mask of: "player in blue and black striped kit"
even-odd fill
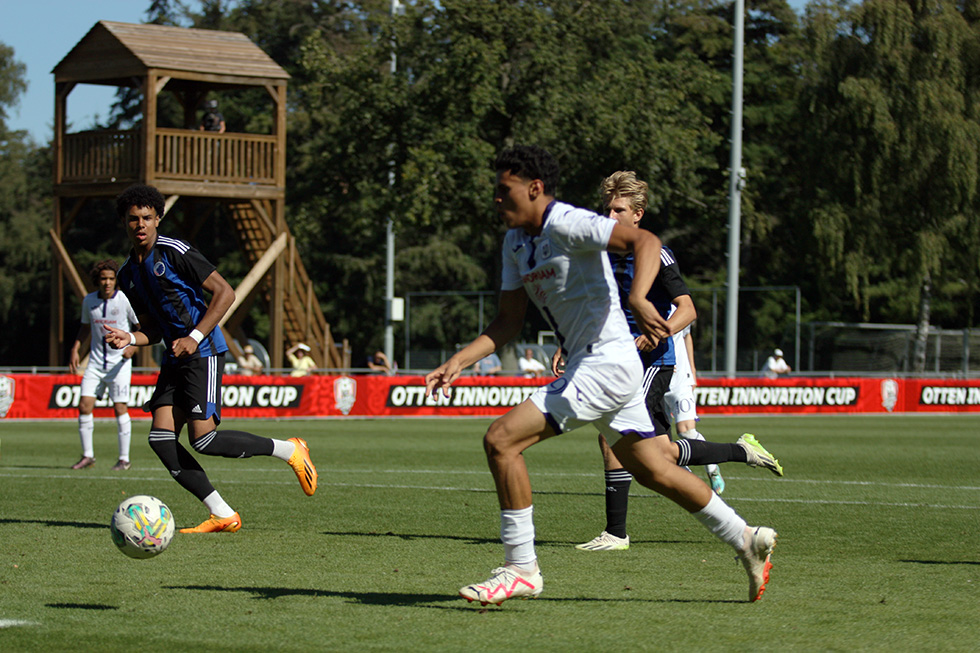
[[[138,184],[126,189],[117,199],[117,208],[134,248],[118,273],[119,288],[125,290],[140,321],[141,330],[133,333],[107,327],[106,341],[116,349],[131,345],[150,345],[162,339],[166,349],[155,391],[144,409],[154,415],[148,442],[177,482],[203,502],[212,514],[197,527],[181,529],[182,533],[236,532],[241,526],[241,516],[222,499],[195,458],[177,441],[180,432],[187,423],[191,446],[201,454],[243,459],[257,455],[274,456],[290,463],[306,495],[314,494],[318,478],[305,441],[295,438],[276,440],[237,430],[216,430],[220,421],[222,370],[228,348],[218,324],[235,300],[234,290],[205,257],[187,242],[159,235],[157,230],[164,211],[164,197],[155,187]]]
[[[746,434],[736,443],[707,442],[697,431],[695,439],[670,442],[670,418],[664,406],[664,397],[669,388],[676,360],[671,336],[654,343],[642,333],[630,308],[629,299],[634,277],[634,262],[632,253],[607,252],[618,289],[620,302],[644,368],[643,384],[647,408],[665,457],[681,465],[738,462],[765,467],[782,476],[782,468],[774,457],[759,444],[751,434]],[[626,529],[629,490],[633,476],[623,467],[600,432],[598,439],[604,463],[606,526],[599,536],[576,547],[590,551],[628,550],[630,544]],[[659,272],[647,297],[667,323],[671,333],[678,333],[696,318],[696,310],[673,253],[664,245],[661,250]],[[617,171],[602,182],[602,198],[608,217],[629,228],[638,228],[646,209],[648,186],[631,171]],[[709,477],[712,490],[721,494],[720,475]]]

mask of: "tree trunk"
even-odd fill
[[[931,288],[931,275],[927,273],[922,282],[920,301],[913,356],[913,371],[917,373],[924,372],[927,342],[930,328]]]

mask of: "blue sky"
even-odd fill
[[[135,23],[142,22],[148,2],[144,0],[2,0],[2,20],[0,24],[0,41],[13,48],[15,58],[26,65],[27,92],[20,96],[19,104],[9,111],[9,128],[27,130],[36,143],[45,143],[52,137],[54,81],[51,70],[99,20]],[[114,97],[115,88],[79,84],[69,96],[67,118],[75,131],[90,127],[98,117],[103,118],[107,116]],[[790,5],[798,9],[805,4],[805,0],[790,0]]]
[[[2,19],[0,23],[0,42],[14,49],[14,58],[26,65],[27,91],[20,96],[19,103],[9,111],[8,128],[27,130],[37,143],[46,143],[52,136],[54,105],[54,79],[51,71],[81,38],[100,20],[141,23],[148,3],[143,0],[2,0]],[[103,118],[107,116],[114,97],[115,88],[88,85],[80,85],[69,95],[67,117],[76,130],[92,125],[96,114]]]

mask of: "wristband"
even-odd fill
[[[205,338],[204,334],[195,328],[190,332],[189,337],[195,340],[195,342],[199,344]]]
[[[136,342],[135,333],[131,332],[129,334],[130,338],[130,342],[129,345],[131,346],[135,346]]]

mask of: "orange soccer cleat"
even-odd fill
[[[307,444],[304,440],[297,438],[289,438],[289,441],[296,445],[294,453],[290,457],[288,462],[293,469],[306,495],[311,496],[315,493],[317,487],[318,475],[315,467],[312,462]]]
[[[196,527],[180,529],[179,533],[208,533],[227,532],[231,533],[240,530],[242,523],[239,515],[236,511],[232,516],[225,518],[220,518],[211,513],[209,518]]]

